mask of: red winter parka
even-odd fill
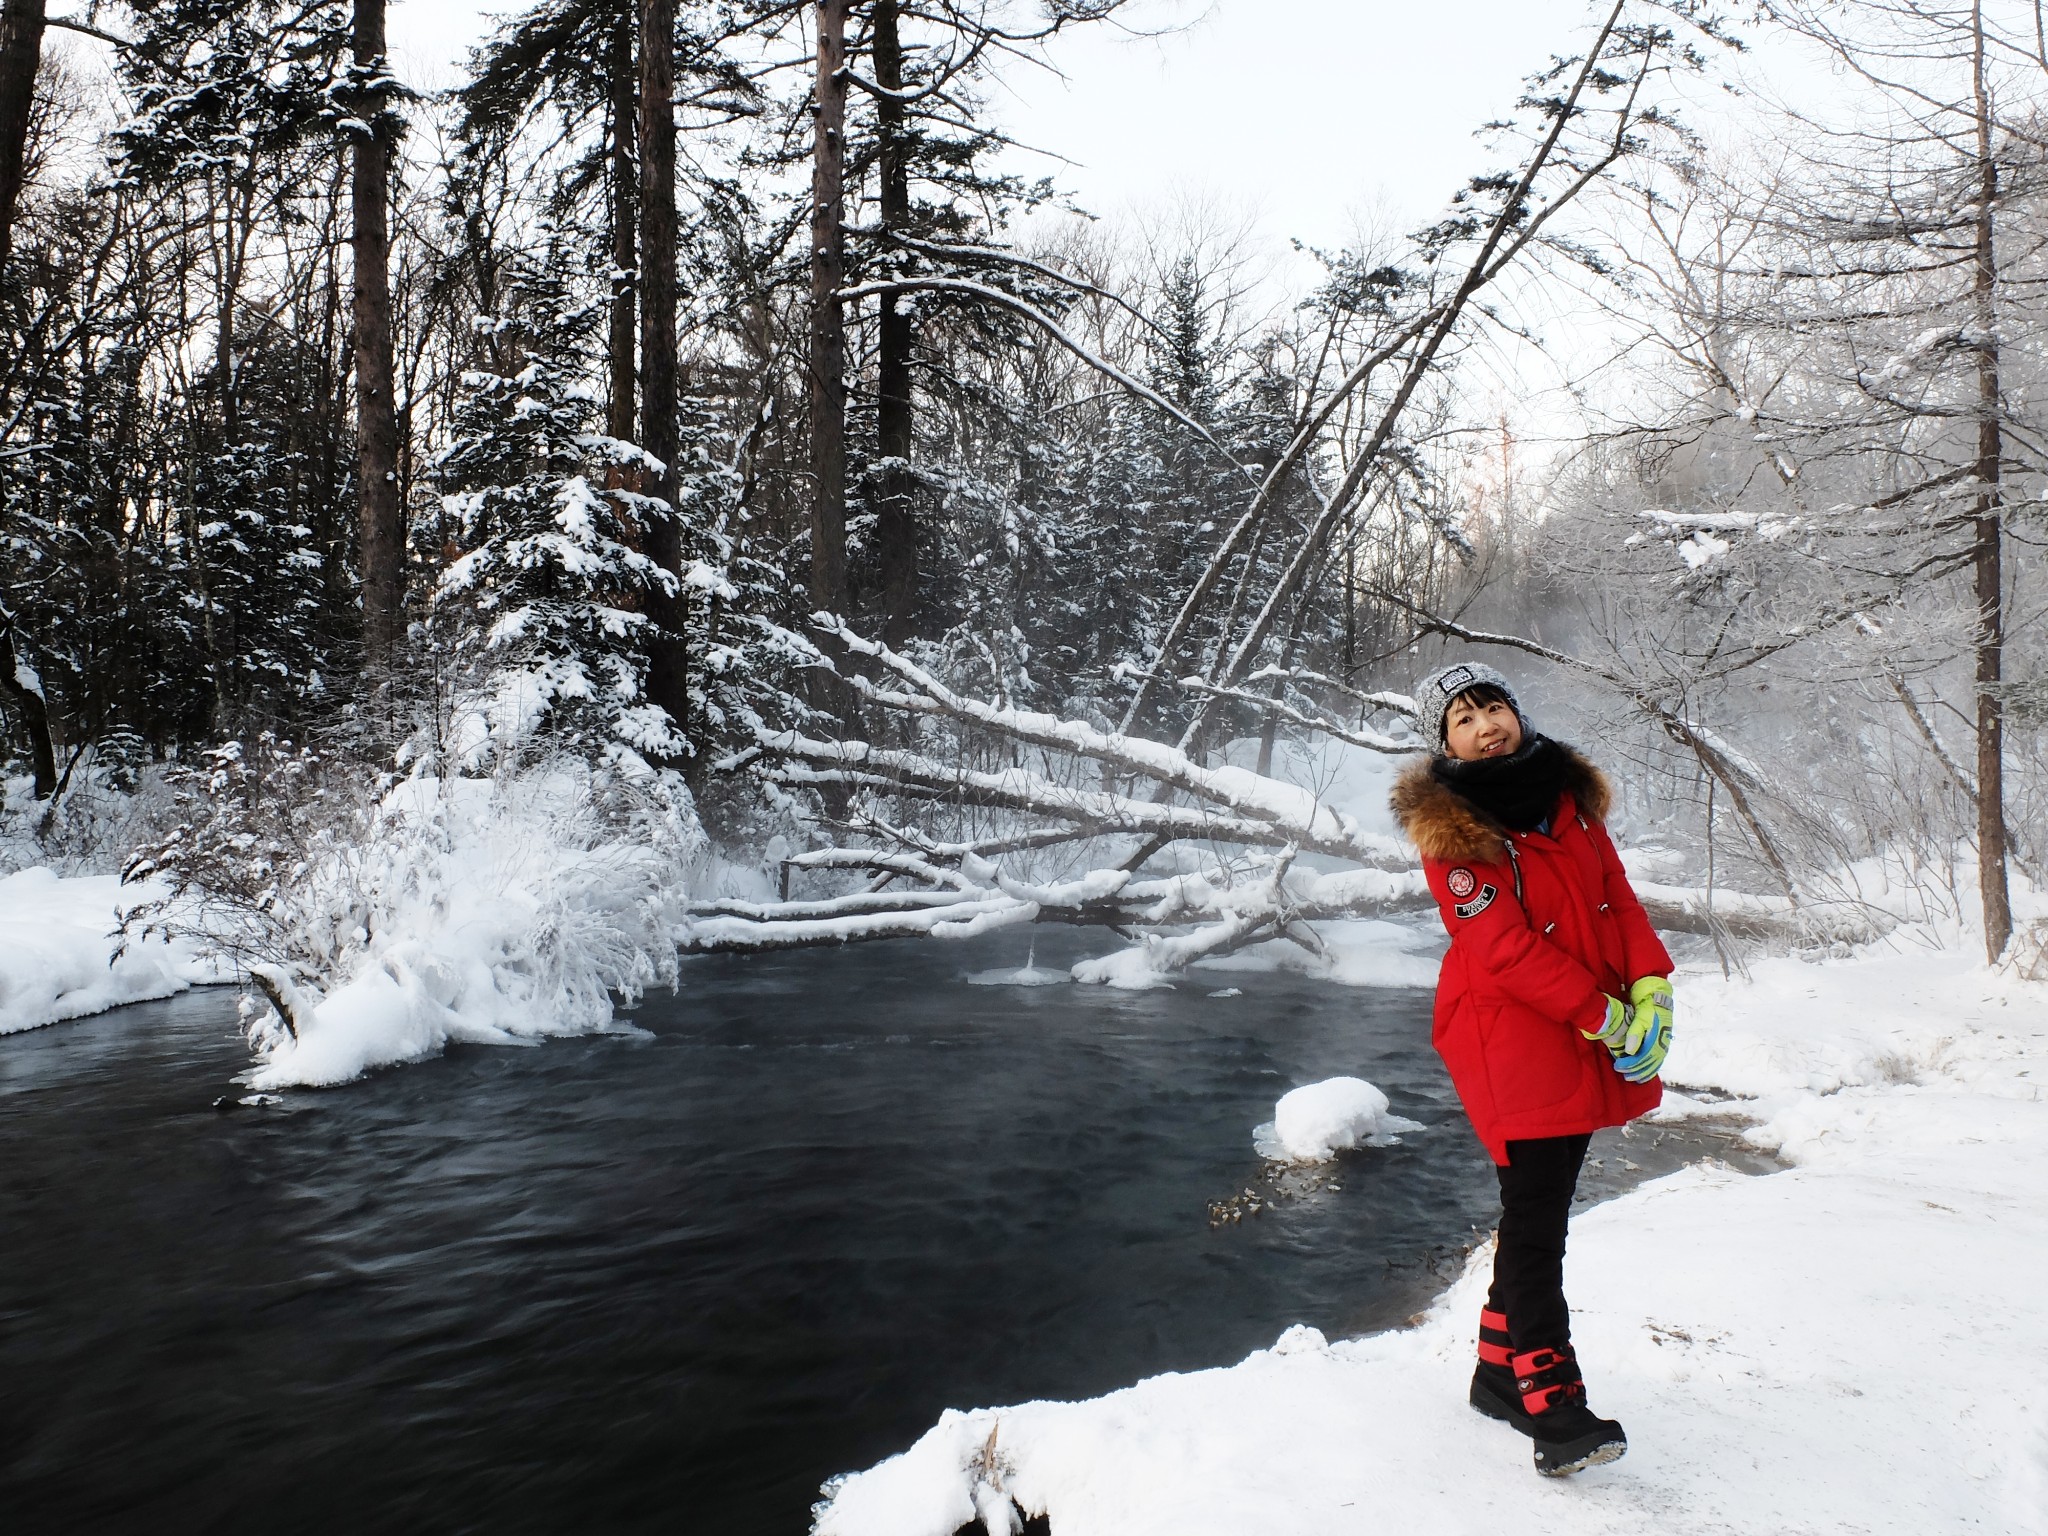
[[[1413,765],[1398,780],[1391,799],[1397,818],[1423,855],[1423,869],[1451,938],[1435,998],[1433,1038],[1478,1136],[1496,1163],[1505,1164],[1510,1140],[1578,1134],[1625,1123],[1659,1104],[1662,1083],[1632,1084],[1615,1071],[1607,1047],[1580,1034],[1602,1021],[1602,994],[1626,997],[1631,983],[1645,976],[1669,976],[1671,961],[1627,879],[1603,823],[1612,795],[1601,771],[1568,747],[1565,786],[1549,832],[1510,832],[1431,776],[1427,760]]]

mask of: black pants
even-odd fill
[[[1591,1137],[1584,1135],[1511,1141],[1507,1145],[1509,1163],[1496,1169],[1503,1203],[1488,1307],[1505,1315],[1516,1352],[1567,1345],[1570,1338],[1569,1313],[1562,1282],[1568,1218],[1577,1180]]]

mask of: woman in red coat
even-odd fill
[[[1468,662],[1438,671],[1417,692],[1423,729],[1435,753],[1400,776],[1392,797],[1397,818],[1422,853],[1424,871],[1451,938],[1435,1000],[1433,1038],[1480,1140],[1498,1166],[1502,1205],[1492,1286],[1482,1318],[1472,1406],[1518,1427],[1534,1440],[1537,1471],[1556,1476],[1617,1458],[1627,1449],[1621,1425],[1591,1414],[1571,1343],[1561,1270],[1571,1201],[1592,1130],[1625,1123],[1658,1105],[1671,1021],[1670,959],[1629,884],[1603,823],[1612,797],[1604,775],[1575,751],[1532,730],[1500,672]]]

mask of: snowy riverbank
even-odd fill
[[[254,1061],[244,1080],[255,1089],[338,1085],[380,1068],[438,1055],[449,1043],[532,1044],[551,1036],[615,1031],[614,1000],[676,979],[671,922],[705,847],[686,789],[666,777],[615,771],[604,777],[567,761],[485,778],[409,777],[373,798],[335,798],[329,824],[284,837],[275,826],[237,821],[238,795],[216,792],[188,810],[217,820],[189,840],[203,875],[152,917],[182,937],[121,942],[122,912],[165,899],[168,875],[123,887],[113,875],[62,876],[42,865],[0,879],[0,1032],[36,1027],[170,994],[201,982],[257,979],[278,1007],[252,999],[246,1020]],[[209,858],[246,839],[279,874],[247,883]],[[239,751],[220,755],[228,785],[245,766]]]
[[[220,979],[211,965],[196,958],[190,947],[153,938],[135,942],[116,958],[122,912],[147,895],[109,875],[62,878],[48,867],[35,867],[0,877],[0,1035],[39,1027],[130,1003],[167,997],[194,985]]]
[[[2048,1531],[2048,1299],[2030,1278],[2048,1262],[2048,990],[1992,974],[1959,953],[1903,950],[1819,966],[1785,958],[1758,963],[1751,982],[1685,975],[1671,1074],[1699,1096],[1673,1096],[1663,1115],[1741,1110],[1791,1168],[1760,1179],[1702,1166],[1654,1182],[1576,1219],[1568,1275],[1594,1406],[1627,1424],[1633,1448],[1623,1461],[1555,1484],[1534,1476],[1525,1439],[1464,1406],[1488,1249],[1416,1329],[1333,1343],[1300,1328],[1233,1368],[1156,1377],[1094,1401],[950,1412],[908,1452],[828,1489],[817,1536],[947,1536],[978,1516],[995,1533],[1015,1530],[1013,1510],[1049,1515],[1056,1536],[1350,1536],[1383,1531],[1589,1533]]]

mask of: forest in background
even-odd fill
[[[1002,168],[1001,80],[1055,62],[1063,31],[1118,24],[1116,0],[546,1],[479,42],[460,90],[426,97],[387,70],[383,0],[158,0],[48,14],[43,0],[6,0],[0,52],[0,704],[18,859],[127,858],[217,939],[248,932],[278,1009],[375,948],[393,860],[364,862],[402,782],[552,783],[520,803],[670,860],[638,871],[653,906],[713,857],[780,866],[778,892],[697,890],[685,947],[738,948],[1067,920],[1145,933],[1153,970],[1278,936],[1315,951],[1313,920],[1414,906],[1409,855],[1287,781],[1318,751],[1412,752],[1406,688],[1450,651],[1474,649],[1529,679],[1539,721],[1618,769],[1628,841],[1660,850],[1661,918],[1717,940],[1852,943],[1912,917],[1968,925],[1997,958],[2043,855],[2041,533],[2045,42],[2036,8],[1891,1],[1766,4],[1752,25],[1796,32],[1845,83],[1838,111],[1753,103],[1740,138],[1704,140],[1686,127],[1684,93],[1731,67],[1745,30],[1695,0],[1598,6],[1480,138],[1474,174],[1432,225],[1318,257],[1322,280],[1280,303],[1245,277],[1256,252],[1200,217],[1114,234]],[[1524,443],[1481,359],[1547,349],[1580,387],[1571,441]],[[605,984],[669,975],[650,928]],[[1597,321],[1546,325],[1562,293]]]

